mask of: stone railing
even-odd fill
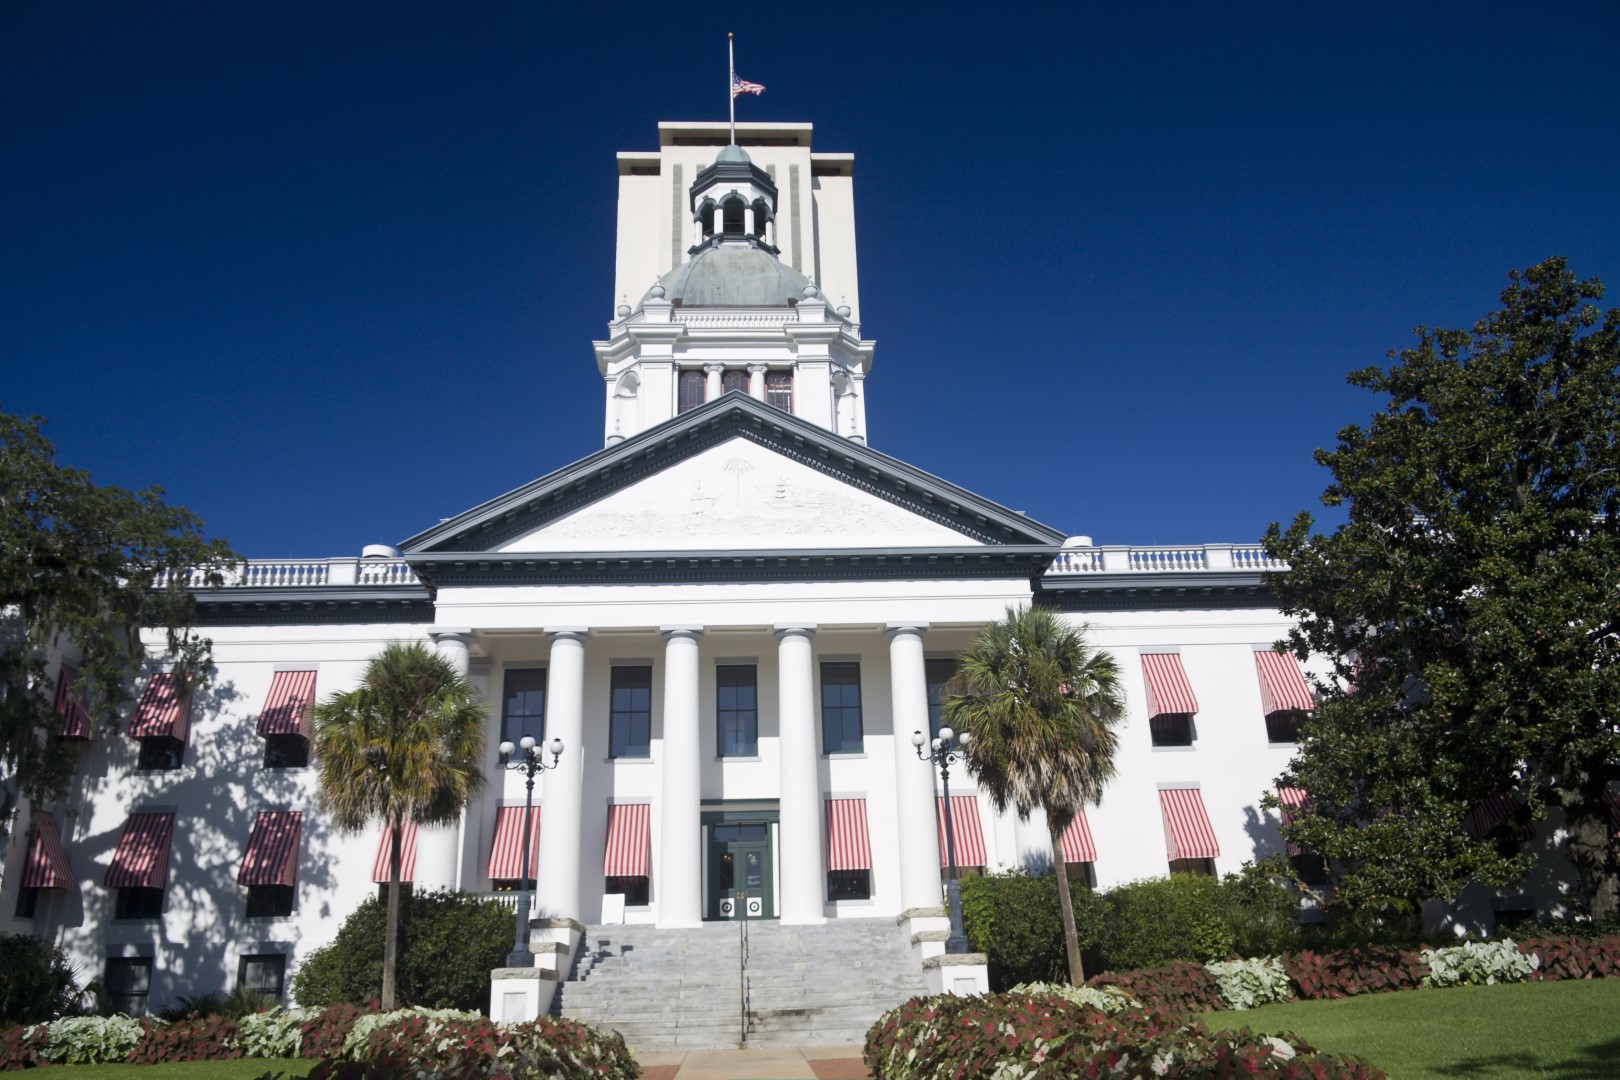
[[[1271,558],[1260,545],[1206,544],[1193,546],[1135,546],[1123,545],[1065,548],[1059,552],[1047,574],[1051,576],[1102,573],[1176,573],[1223,570],[1277,571],[1288,568],[1284,562]]]
[[[480,900],[491,900],[496,901],[515,913],[520,895],[517,891],[487,891],[485,892],[472,892],[465,894]],[[531,889],[531,905],[533,898],[533,894]]]
[[[383,586],[418,584],[418,579],[407,563],[400,559],[354,558],[247,560],[234,570],[225,573],[224,588],[289,588],[338,585]],[[206,588],[203,571],[184,571],[184,583],[191,588]],[[160,588],[168,584],[169,578],[163,574],[156,583]]]
[[[725,313],[707,312],[700,314],[682,310],[675,315],[674,321],[690,327],[759,327],[780,326],[797,321],[796,313],[792,310],[765,312],[743,312]]]

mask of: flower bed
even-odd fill
[[[993,1077],[997,1080],[1055,1080],[1072,1077],[1154,1078],[1161,1080],[1241,1076],[1261,1076],[1308,1080],[1382,1080],[1384,1074],[1368,1063],[1338,1055],[1320,1053],[1294,1036],[1261,1036],[1247,1030],[1212,1032],[1196,1021],[1153,1009],[1128,1009],[1112,1015],[1055,994],[1010,993],[973,997],[942,996],[912,1000],[884,1015],[869,1032],[864,1051],[865,1062],[881,1080],[932,1080],[936,1077]]]

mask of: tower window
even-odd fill
[[[723,231],[725,235],[742,235],[744,230],[744,205],[740,199],[728,199],[723,206]]]
[[[765,377],[766,403],[788,413],[793,413],[793,379],[791,371],[768,371]]]
[[[705,399],[706,385],[706,376],[701,370],[686,370],[679,373],[678,388],[678,412],[684,412],[702,405]]]
[[[722,393],[734,390],[740,391],[746,394],[748,390],[748,374],[745,370],[737,369],[726,369],[721,376],[721,385]]]

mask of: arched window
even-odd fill
[[[705,374],[700,370],[684,370],[679,373],[678,390],[678,403],[677,412],[682,413],[703,404],[705,400],[706,384]]]
[[[722,393],[734,390],[740,391],[746,394],[748,390],[748,373],[741,369],[727,369],[721,374],[721,389]]]
[[[793,380],[791,371],[768,371],[765,377],[766,403],[791,414],[793,410]]]
[[[728,235],[743,235],[745,205],[740,197],[732,197],[725,199],[722,206],[723,214],[723,234]]]

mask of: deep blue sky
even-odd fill
[[[602,397],[590,347],[611,316],[616,150],[655,148],[657,121],[723,117],[726,30],[738,32],[738,72],[769,90],[739,104],[740,119],[813,121],[817,149],[854,152],[865,333],[879,342],[867,403],[872,445],[1057,527],[1111,544],[1248,540],[1315,501],[1328,478],[1309,455],[1377,403],[1342,377],[1408,342],[1413,325],[1469,325],[1494,305],[1508,272],[1556,253],[1620,291],[1620,6],[1608,3],[1351,5],[739,5],[712,19],[704,6],[354,3],[7,3],[0,7],[0,409],[45,415],[62,460],[126,487],[159,484],[249,556],[348,554],[405,536],[599,448]]]

